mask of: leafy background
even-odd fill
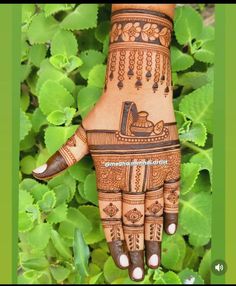
[[[107,4],[24,4],[22,8],[21,91],[20,134],[19,239],[19,252],[18,279],[19,283],[36,284],[53,284],[80,283],[99,284],[134,283],[128,277],[127,271],[120,271],[114,264],[109,253],[99,218],[94,168],[91,158],[88,156],[65,172],[47,183],[37,182],[30,173],[35,167],[44,163],[73,133],[83,118],[90,110],[101,94],[103,86],[108,48],[111,6]],[[149,269],[143,283],[162,284],[182,284],[186,279],[197,284],[209,283],[210,279],[211,204],[212,156],[212,141],[213,131],[212,122],[214,42],[214,29],[211,24],[206,26],[203,17],[209,7],[203,3],[190,6],[181,6],[176,9],[173,38],[171,52],[174,92],[174,105],[182,149],[180,213],[179,217],[180,223],[177,234],[171,236],[163,235],[162,264],[158,271]]]

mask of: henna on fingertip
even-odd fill
[[[68,166],[65,160],[58,150],[57,152],[50,157],[46,163],[32,171],[33,176],[37,179],[44,180],[45,180],[49,179],[65,170]]]

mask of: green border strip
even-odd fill
[[[0,146],[1,170],[0,174],[1,188],[0,213],[0,225],[1,229],[0,242],[0,282],[8,284],[12,282],[12,191],[11,193],[12,187],[12,37],[12,10],[11,5],[0,5],[0,32],[1,44],[0,61],[1,65],[0,72],[0,86],[1,94],[0,101],[1,99],[0,108],[0,120],[1,124],[0,131],[1,137]]]
[[[13,140],[12,145],[12,152],[13,156],[12,161],[12,193],[13,191],[12,202],[13,213],[12,220],[12,244],[13,242],[12,251],[12,280],[13,284],[17,284],[17,277],[18,255],[18,198],[19,176],[19,141],[20,125],[19,121],[20,117],[20,78],[20,67],[21,45],[21,5],[17,4],[12,5],[12,13],[13,17],[12,24],[12,36],[11,45],[13,46],[12,53],[13,62],[12,63],[12,67],[13,71],[12,76],[12,95],[13,99],[12,104],[12,116],[13,120],[12,129],[12,136]]]
[[[0,88],[1,92],[0,103],[0,134],[2,135],[0,143],[1,173],[0,171],[1,190],[0,211],[0,226],[1,230],[0,241],[0,284],[10,284],[16,282],[17,256],[17,229],[18,183],[19,131],[19,83],[20,37],[20,5],[1,4],[0,7],[0,32],[1,44],[0,61],[1,65],[0,72]]]
[[[225,109],[224,97],[225,91],[225,82],[224,78],[225,68],[224,48],[225,40],[224,42],[225,24],[225,5],[220,5],[216,4],[215,11],[216,20],[215,29],[216,33],[215,38],[215,60],[214,95],[214,126],[213,159],[213,196],[212,219],[212,262],[219,259],[225,261],[225,187],[225,117],[224,119]],[[212,272],[211,275],[211,284],[225,284],[225,275],[217,275]]]
[[[226,254],[226,262],[228,266],[228,269],[226,273],[226,284],[232,284],[236,283],[236,272],[235,268],[236,248],[236,228],[235,224],[236,214],[236,187],[235,182],[236,174],[235,170],[236,154],[236,131],[235,127],[236,115],[236,78],[235,74],[236,62],[236,54],[235,50],[236,44],[236,38],[235,34],[236,24],[236,5],[227,4],[225,9],[225,77],[222,72],[222,78],[221,82],[225,80],[225,120],[225,183],[226,204],[225,215],[226,238],[225,242]],[[219,96],[223,96],[224,94],[219,94]],[[223,38],[221,42],[224,42]]]

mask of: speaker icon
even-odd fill
[[[211,268],[212,272],[216,275],[224,275],[227,270],[227,263],[222,259],[218,259],[216,260],[212,263]]]
[[[224,270],[224,265],[219,263],[216,265],[215,266],[215,270],[219,272],[220,272]]]

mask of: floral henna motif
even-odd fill
[[[139,221],[143,216],[140,211],[135,208],[133,209],[128,211],[125,215],[125,217],[126,217],[128,221],[132,222],[133,224]]]
[[[113,25],[111,30],[109,58],[108,61],[109,76],[110,82],[114,77],[117,64],[117,76],[118,80],[117,86],[121,90],[124,86],[123,82],[126,76],[130,79],[136,74],[134,85],[137,89],[141,89],[143,85],[142,79],[145,77],[148,82],[152,77],[154,82],[151,85],[154,93],[165,81],[166,85],[165,90],[165,96],[169,93],[171,85],[171,74],[169,66],[169,48],[171,40],[171,32],[173,27],[172,20],[167,17],[163,14],[150,14],[150,11],[143,11],[141,14],[139,10],[126,11],[127,10],[121,10],[117,13],[113,14],[112,21]],[[123,57],[120,53],[124,53],[124,50],[129,53],[128,60],[129,60],[129,64],[125,66]],[[162,73],[160,76],[160,63],[163,63]],[[116,57],[119,53],[119,57],[118,64],[116,61]],[[106,83],[108,83],[108,76],[106,76]],[[146,67],[144,68],[144,62],[146,62]],[[155,71],[153,74],[151,70]]]
[[[112,217],[116,215],[119,210],[116,206],[111,203],[110,204],[106,206],[103,210],[109,217]]]
[[[144,228],[143,226],[139,227],[131,227],[123,226],[126,243],[129,251],[133,251],[142,250],[144,249]]]
[[[160,212],[161,208],[162,210],[162,205],[157,201],[155,202],[146,209],[150,212],[150,213],[155,215]]]

